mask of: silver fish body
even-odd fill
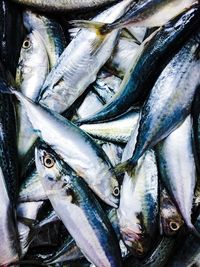
[[[42,139],[51,146],[52,146],[57,153],[62,156],[65,161],[75,170],[77,174],[84,178],[89,185],[98,195],[105,202],[116,207],[119,200],[119,186],[112,166],[108,158],[102,149],[95,143],[93,139],[72,123],[60,115],[41,106],[34,103],[19,92],[13,90],[13,92],[22,103],[32,124],[33,128]]]
[[[42,91],[39,99],[40,103],[47,106],[53,110],[61,113],[71,106],[74,102],[86,89],[91,83],[95,81],[98,71],[105,63],[109,58],[116,43],[119,35],[117,30],[107,35],[101,36],[92,31],[83,28],[76,36],[67,47],[59,59],[57,64],[49,74],[42,88]],[[95,19],[102,21],[102,20],[111,21],[123,14],[128,7],[131,1],[130,0],[126,0],[110,8],[99,15]]]
[[[133,110],[112,121],[105,122],[94,124],[81,124],[80,128],[85,131],[92,136],[96,138],[113,142],[126,143],[127,143],[130,137],[131,133],[136,127],[137,123],[139,119],[139,112]]]
[[[189,228],[193,229],[194,227],[191,221],[191,215],[193,200],[194,191],[196,183],[196,170],[192,146],[192,123],[191,118],[189,115],[182,124],[164,140],[159,144],[157,149],[158,157],[159,169],[161,174],[161,178],[163,182],[173,198],[179,209],[182,215],[185,222]]]
[[[43,201],[38,201],[40,202],[30,202],[22,203],[18,204],[17,209],[17,216],[21,218],[21,219],[26,218],[24,219],[36,220],[37,215],[40,208],[43,204]],[[26,253],[29,247],[29,245],[27,245],[27,239],[30,232],[30,228],[22,222],[20,221],[18,221],[17,225],[19,236],[20,242],[21,256],[23,257]]]
[[[83,253],[91,262],[97,266],[121,266],[120,253],[117,240],[109,222],[100,206],[89,190],[85,182],[81,178],[76,176],[70,171],[68,166],[63,162],[59,158],[54,152],[42,144],[37,147],[36,152],[36,163],[37,169],[41,177],[41,181],[51,203],[58,216],[60,217],[67,229],[78,245]]]
[[[193,99],[196,89],[200,82],[200,76],[199,72],[200,62],[198,55],[199,51],[199,33],[197,31],[174,57],[165,68],[152,89],[148,99],[142,109],[142,111],[135,149],[129,163],[134,165],[141,156],[147,149],[152,147],[171,133],[176,128],[177,128],[190,112]]]
[[[55,12],[66,11],[87,9],[100,7],[107,4],[116,2],[116,0],[94,0],[96,1],[90,0],[80,0],[76,1],[68,0],[57,0],[56,2],[53,0],[12,0],[20,4],[22,4],[30,7],[34,7],[44,11],[44,10],[49,11]]]
[[[56,64],[66,45],[66,43],[63,31],[59,23],[58,23],[54,20],[50,18],[33,12],[29,10],[25,10],[23,13],[23,18],[24,24],[26,28],[29,32],[36,31],[37,31],[43,41],[44,44],[48,55],[49,61],[49,66],[51,70]]]

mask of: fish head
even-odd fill
[[[66,188],[69,189],[70,187],[70,183],[72,172],[70,168],[67,164],[65,164],[57,154],[49,147],[44,143],[40,143],[36,148],[35,153],[35,158],[37,170],[41,178],[41,180],[47,194],[47,195],[52,194],[50,195],[56,194],[58,191],[60,195],[64,194],[62,195],[66,196]]]
[[[161,228],[165,235],[170,236],[175,235],[184,223],[184,222],[181,215],[176,208],[174,204],[175,203],[172,203],[170,199],[165,199],[165,201],[164,205],[161,206],[160,217]],[[162,205],[162,202],[161,203]]]
[[[151,239],[149,234],[143,233],[137,229],[132,229],[127,227],[125,228],[121,228],[121,232],[124,243],[134,256],[138,258],[143,257],[146,255],[149,250],[151,246]]]

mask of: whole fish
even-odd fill
[[[183,123],[164,140],[158,144],[157,151],[159,167],[161,178],[163,182],[173,198],[179,209],[181,213],[183,218],[189,229],[194,232],[196,231],[191,221],[191,216],[193,200],[194,191],[196,183],[196,170],[192,147],[192,125],[191,116],[188,116]]]
[[[107,35],[98,35],[94,32],[83,28],[76,36],[67,47],[59,59],[56,65],[49,74],[42,88],[41,94],[39,99],[40,103],[57,112],[61,113],[71,106],[74,102],[86,89],[91,83],[95,81],[97,74],[100,69],[106,62],[109,58],[119,37],[119,31],[117,30]],[[96,19],[102,21],[102,20],[111,21],[123,14],[130,4],[131,0],[125,0],[106,10],[96,17]]]
[[[117,207],[119,199],[119,187],[113,167],[105,153],[100,146],[98,146],[92,138],[72,123],[60,115],[52,111],[33,102],[21,93],[8,87],[5,82],[1,81],[0,89],[6,93],[14,93],[23,105],[32,124],[33,128],[44,141],[54,148],[54,149],[74,170],[78,174],[85,179],[88,184],[96,193],[100,198],[108,204],[114,207]]]
[[[200,82],[200,72],[199,74],[200,60],[198,54],[200,50],[200,33],[198,30],[186,43],[182,48],[169,63],[162,72],[154,86],[146,102],[143,107],[140,122],[137,138],[137,142],[132,156],[129,160],[120,166],[119,165],[119,170],[124,168],[132,169],[134,165],[147,149],[151,148],[167,136],[180,125],[190,112],[191,110],[191,106],[195,92]]]
[[[136,3],[133,3],[124,15],[123,15],[118,19],[112,23],[105,25],[100,26],[100,32],[107,32],[117,28],[121,28],[128,25],[140,26],[151,27],[155,27],[162,26],[185,10],[190,8],[194,4],[199,2],[196,0],[157,0],[159,1],[151,0],[140,0]]]
[[[34,101],[38,98],[41,88],[49,71],[49,61],[46,49],[40,35],[37,31],[33,30],[30,34],[28,34],[23,43],[20,56],[16,73],[16,82],[17,86],[22,93]],[[34,142],[37,136],[33,131],[30,123],[27,117],[26,112],[22,106],[18,106],[17,110],[18,120],[18,153],[20,158],[22,159],[30,148]]]
[[[96,138],[113,142],[126,143],[127,143],[130,137],[131,133],[135,128],[139,119],[139,113],[137,110],[133,110],[112,121],[105,122],[94,124],[83,124],[79,127],[88,133],[92,136]]]
[[[152,88],[156,80],[167,63],[183,44],[187,40],[189,35],[193,33],[193,29],[198,28],[200,15],[200,10],[198,6],[196,6],[173,20],[159,30],[151,35],[143,42],[138,50],[137,58],[134,59],[119,88],[117,93],[110,102],[97,113],[87,118],[78,121],[79,124],[100,122],[114,118],[124,113],[131,107],[139,102],[144,102],[144,100]]]
[[[64,50],[66,46],[66,42],[62,28],[58,22],[57,22],[53,19],[43,15],[41,15],[30,10],[25,10],[23,13],[23,21],[26,28],[29,32],[36,31],[37,31],[43,41],[44,44],[48,55],[49,61],[49,66],[51,70],[56,64],[59,58]]]
[[[170,236],[175,235],[180,228],[183,224],[184,222],[180,213],[177,209],[171,198],[164,187],[161,189],[160,198],[160,230],[161,234],[165,234],[166,236]]]
[[[158,173],[154,151],[148,150],[138,162],[133,173],[129,174],[125,173],[121,189],[120,198],[120,204],[118,210],[117,210],[122,238],[125,244],[134,255],[134,256],[139,257],[144,256],[154,244],[157,230],[158,230]],[[133,132],[130,139],[125,148],[123,153],[122,160],[126,160],[133,151],[136,140],[137,128]]]
[[[117,0],[94,0],[96,1],[90,0],[80,0],[76,1],[68,0],[56,0],[58,1],[50,0],[12,0],[15,1],[17,3],[32,7],[34,7],[43,11],[48,11],[55,12],[77,10],[88,9],[102,7],[100,6],[104,5],[117,2]]]
[[[83,180],[79,177],[75,176],[66,164],[62,161],[59,158],[53,151],[49,149],[43,144],[42,144],[36,148],[36,163],[37,169],[41,177],[41,181],[51,203],[57,214],[61,219],[69,232],[75,240],[83,253],[91,262],[97,266],[121,266],[120,254],[117,240],[109,222],[103,212],[100,206]]]

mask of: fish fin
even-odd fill
[[[111,31],[107,30],[106,29],[107,24],[105,23],[92,21],[84,20],[71,20],[73,21],[69,21],[70,26],[76,28],[86,28],[92,30],[98,35],[106,34],[110,32]]]
[[[17,217],[18,221],[29,227],[31,229],[35,228],[35,224],[36,225],[38,221],[33,219],[22,217]]]
[[[5,80],[0,79],[0,93],[7,94],[13,94],[14,89],[9,85],[8,84]]]
[[[128,160],[119,164],[114,167],[114,169],[117,175],[120,175],[126,172],[129,174],[130,174],[134,171],[134,167],[137,165],[131,161],[133,160],[131,159]]]
[[[40,229],[39,227],[35,225],[34,227],[30,228],[30,231],[26,241],[24,245],[24,247],[28,247],[33,241],[36,235],[39,233]]]

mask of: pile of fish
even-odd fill
[[[13,266],[58,266],[135,267],[200,267],[200,59],[200,3],[196,0],[26,0],[1,0],[0,5],[0,241],[0,267]]]

